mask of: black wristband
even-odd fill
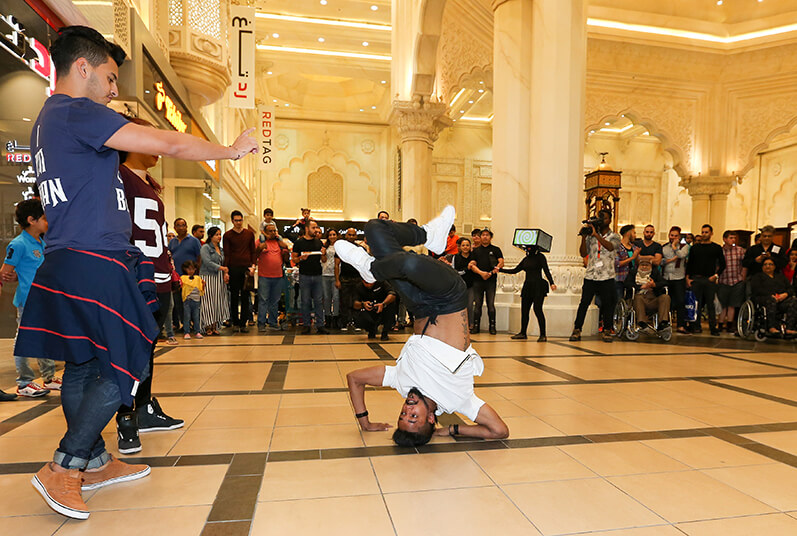
[[[458,424],[454,424],[453,427],[454,431],[453,434],[454,436],[459,435],[459,426]]]
[[[367,417],[369,413],[368,412],[367,410],[363,412],[355,414],[355,416],[358,420],[359,419],[363,417]]]

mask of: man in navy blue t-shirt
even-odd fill
[[[149,375],[149,354],[158,330],[150,307],[157,307],[152,263],[131,242],[131,222],[123,186],[118,174],[118,151],[159,155],[189,160],[237,159],[258,149],[248,129],[228,148],[190,135],[160,130],[130,122],[106,106],[118,94],[117,77],[125,55],[120,47],[105,40],[99,32],[88,27],[73,26],[62,29],[50,50],[57,77],[54,94],[46,101],[33,127],[30,142],[41,200],[49,225],[44,261],[35,276],[20,323],[15,353],[65,361],[61,401],[68,429],[53,457],[31,480],[50,508],[67,517],[86,519],[90,514],[80,492],[148,476],[149,466],[125,464],[109,455],[100,434],[122,404],[131,404],[139,382]]]

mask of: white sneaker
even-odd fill
[[[55,377],[49,381],[44,382],[44,388],[48,389],[51,391],[56,390],[60,391],[62,386],[62,379]]]
[[[35,382],[31,382],[24,387],[23,388],[17,387],[17,395],[31,398],[35,398],[47,395],[50,391],[49,389],[42,387]]]
[[[421,227],[427,232],[427,239],[424,245],[429,250],[438,255],[444,253],[447,243],[448,236],[455,219],[455,206],[449,205],[444,208],[439,216],[433,219]]]
[[[363,248],[345,241],[339,241],[340,243],[335,245],[335,252],[341,260],[356,268],[364,281],[368,283],[375,283],[376,280],[370,270],[371,264],[375,259],[366,252]]]

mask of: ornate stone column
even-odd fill
[[[494,0],[495,19],[494,68],[495,115],[494,120],[493,228],[501,235],[500,243],[510,266],[519,260],[520,251],[510,245],[514,227],[538,227],[553,235],[553,247],[548,259],[558,290],[549,294],[545,307],[549,336],[569,335],[572,328],[584,275],[583,265],[578,254],[578,229],[583,218],[583,128],[586,63],[586,0]],[[520,315],[517,295],[501,295],[497,327],[514,331],[518,328]],[[591,310],[584,326],[584,334],[594,333],[597,326],[597,312]],[[501,278],[498,283],[504,291],[513,291],[519,287],[511,278]],[[530,335],[537,327],[533,319],[529,325]]]
[[[431,212],[432,205],[431,194],[432,150],[441,130],[453,124],[446,114],[447,108],[445,104],[428,102],[420,96],[415,96],[412,101],[394,101],[391,122],[397,126],[401,142],[401,194],[400,198],[402,219],[415,218],[422,224],[433,216]]]
[[[736,177],[708,177],[698,176],[696,177],[688,177],[680,181],[680,186],[685,187],[692,198],[692,211],[691,232],[695,234],[700,233],[701,226],[707,223],[711,224],[714,229],[715,234],[720,235],[725,229],[726,222],[727,200],[730,190],[736,182]]]
[[[169,12],[169,55],[170,63],[190,93],[192,106],[201,107],[213,103],[221,97],[231,81],[228,63],[227,40],[227,16],[229,0],[168,0]]]

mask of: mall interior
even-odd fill
[[[524,274],[496,274],[495,310],[468,339],[485,364],[473,391],[507,423],[509,436],[483,439],[443,434],[420,446],[397,447],[390,431],[365,431],[349,396],[348,374],[360,368],[395,365],[412,330],[397,326],[379,340],[344,324],[310,335],[286,286],[282,328],[269,331],[253,316],[247,333],[225,326],[219,337],[160,339],[155,347],[152,389],[164,411],[185,423],[172,430],[142,433],[140,453],[120,454],[114,419],[102,433],[109,453],[125,462],[147,464],[152,472],[143,478],[81,493],[92,515],[83,521],[54,512],[31,484],[31,476],[50,460],[67,428],[58,390],[0,403],[0,534],[60,535],[458,535],[797,536],[797,348],[788,313],[774,335],[761,328],[761,306],[742,298],[724,330],[660,331],[600,325],[598,303],[587,311],[582,340],[570,337],[586,275],[579,230],[602,206],[612,210],[611,231],[633,228],[638,238],[653,225],[652,241],[671,246],[668,231],[677,226],[685,239],[711,225],[715,244],[730,230],[740,247],[753,248],[767,231],[784,260],[797,237],[797,0],[0,0],[0,247],[22,232],[14,217],[16,204],[37,196],[31,128],[57,81],[48,50],[63,25],[91,26],[126,52],[112,110],[225,146],[253,127],[259,152],[238,160],[181,161],[164,157],[148,172],[160,185],[166,222],[232,229],[232,211],[241,211],[245,226],[260,236],[265,209],[272,209],[278,233],[287,238],[306,207],[322,231],[359,232],[382,210],[396,222],[428,222],[451,204],[457,236],[469,237],[474,229],[490,229],[509,269],[524,260],[524,250],[514,246],[515,229],[539,229],[553,237],[545,252],[553,283],[544,304],[548,338],[538,343],[539,323],[532,314],[527,338],[520,339]],[[14,350],[17,318],[13,281],[0,289],[0,389],[13,394],[19,385]],[[379,385],[364,392],[371,421],[395,424],[405,396]],[[475,425],[464,413],[442,413],[439,428]]]

